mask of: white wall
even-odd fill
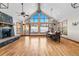
[[[74,40],[79,42],[79,24],[75,26],[71,24],[76,21],[79,22],[79,17],[78,16],[74,17],[75,16],[71,17],[68,19],[68,25],[67,23],[68,29],[67,28],[68,32],[68,35],[67,36],[63,35],[61,36],[65,37],[70,38],[68,39]]]
[[[73,17],[69,19],[68,22],[68,37],[72,39],[73,40],[79,41],[79,24],[75,26],[71,24],[76,21],[78,21],[79,23],[79,17],[75,17],[77,18]]]

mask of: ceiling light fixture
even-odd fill
[[[74,9],[79,7],[79,3],[71,3],[71,5]]]
[[[74,22],[71,24],[75,26],[79,24],[78,20],[77,22]]]
[[[23,3],[21,3],[22,6],[22,10],[21,15],[25,17],[25,16],[29,16],[30,15],[26,15],[25,11],[24,13],[24,8]]]
[[[9,7],[9,3],[0,3],[0,9],[8,9]]]
[[[23,3],[21,3],[22,7],[22,10],[21,15],[25,15],[25,12],[23,10],[23,6],[24,8]]]

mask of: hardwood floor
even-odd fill
[[[44,36],[25,36],[23,37],[22,37],[18,40],[5,46],[1,48],[0,49],[0,56],[79,56],[79,43],[76,43],[66,39],[62,38],[61,37],[61,42],[59,43],[55,42],[48,38],[48,39]]]

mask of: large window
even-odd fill
[[[38,24],[31,24],[31,32],[36,33],[34,32],[38,32]]]
[[[67,20],[65,20],[60,23],[60,27],[59,28],[61,29],[59,29],[63,35],[67,35],[68,34],[67,25]]]
[[[42,12],[38,13],[38,12],[34,14],[34,16],[33,14],[30,20],[31,24],[30,22],[31,27],[30,25],[31,30],[29,31],[32,33],[36,33],[34,32],[39,33],[43,33],[47,31],[48,31],[48,16],[47,16],[43,13]]]
[[[36,23],[38,22],[38,19],[31,19],[31,22]]]
[[[41,24],[40,27],[40,32],[47,32],[48,30],[48,24]]]
[[[41,24],[42,23],[44,23],[48,22],[48,19],[40,19]]]

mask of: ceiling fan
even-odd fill
[[[74,8],[78,8],[79,7],[79,3],[71,3],[71,6]]]
[[[23,3],[21,3],[22,7],[22,12],[19,14],[22,16],[30,16],[28,15],[24,12],[24,7]]]

